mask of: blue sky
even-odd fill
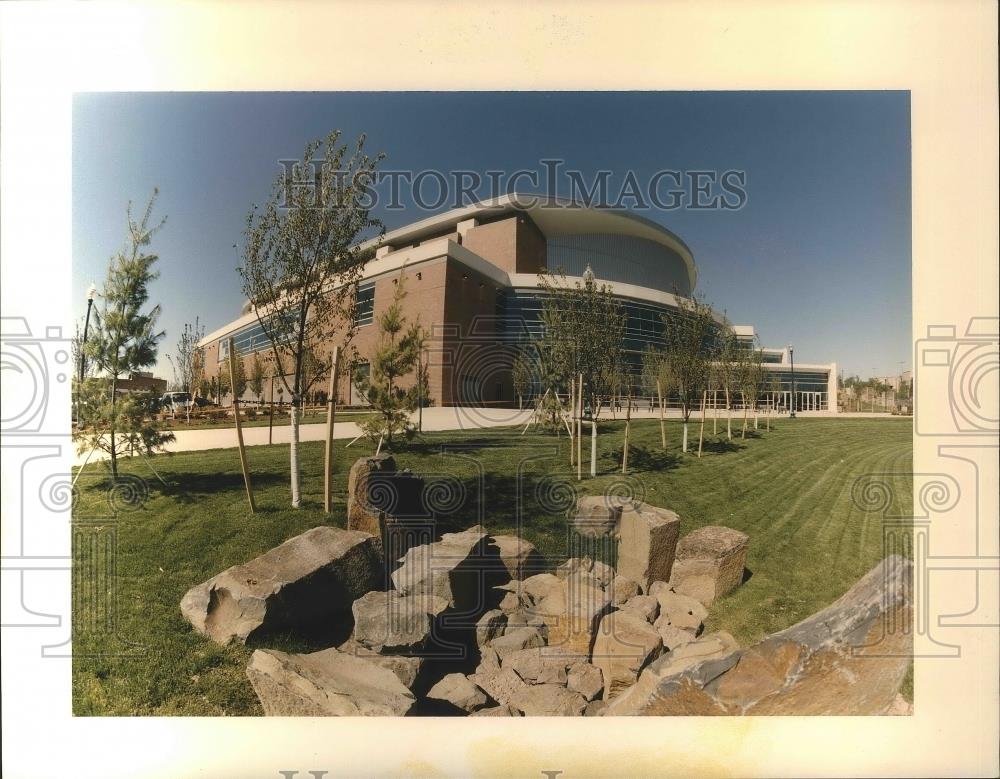
[[[236,271],[243,228],[250,204],[265,200],[281,160],[300,157],[305,143],[338,128],[349,138],[365,131],[369,150],[388,154],[382,168],[396,170],[542,170],[539,160],[556,157],[588,177],[603,169],[612,171],[612,193],[630,170],[644,183],[658,170],[746,170],[747,202],[741,210],[645,210],[640,212],[677,233],[691,248],[699,270],[698,291],[737,324],[754,324],[765,346],[795,345],[796,362],[836,362],[843,374],[890,375],[911,367],[910,95],[904,92],[796,92],[628,93],[506,92],[500,93],[120,93],[76,95],[73,125],[73,265],[74,316],[84,316],[86,287],[105,278],[108,259],[125,241],[125,206],[130,199],[143,206],[154,186],[160,189],[157,213],[169,219],[154,241],[161,276],[151,288],[152,299],[162,304],[165,337],[156,374],[172,378],[165,355],[172,352],[183,325],[198,316],[210,332],[236,317],[243,299]],[[410,208],[379,213],[390,230],[428,215]]]

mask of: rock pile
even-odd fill
[[[260,647],[254,652],[246,673],[267,715],[319,715],[586,716],[684,714],[871,714],[899,710],[897,694],[906,669],[909,632],[888,630],[908,622],[910,606],[910,562],[888,557],[831,607],[751,647],[741,648],[728,632],[703,632],[709,605],[743,581],[748,536],[726,528],[704,528],[680,539],[680,519],[672,511],[639,503],[610,510],[603,500],[584,499],[574,528],[617,543],[617,568],[586,557],[573,557],[551,570],[531,544],[514,536],[490,536],[479,526],[406,549],[386,580],[380,537],[357,530],[315,528],[245,565],[232,568],[188,592],[181,609],[197,630],[220,642],[262,640],[274,629],[294,633],[317,621],[337,622],[343,635],[332,647],[299,655]],[[366,464],[370,481],[384,464]]]

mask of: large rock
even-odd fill
[[[480,688],[461,673],[453,673],[447,675],[431,688],[427,695],[430,699],[443,701],[467,712],[471,713],[486,706],[488,700],[486,695]]]
[[[544,656],[537,647],[514,651],[502,658],[502,667],[514,670],[527,684],[541,684],[548,683],[565,685],[567,681],[567,660],[561,657]]]
[[[662,649],[662,640],[658,632],[641,616],[631,611],[618,610],[604,616],[597,631],[591,662],[601,670],[603,677],[604,698],[610,700],[635,683],[641,671],[649,662],[657,657]]]
[[[485,691],[493,700],[502,705],[509,704],[514,695],[524,688],[528,686],[512,668],[501,668],[497,670],[478,670],[473,674],[469,676],[469,680]]]
[[[537,551],[533,544],[515,535],[497,535],[492,537],[493,543],[497,546],[500,559],[510,578],[517,580],[525,579],[544,570],[546,564],[544,559]]]
[[[246,672],[267,716],[400,716],[406,714],[415,702],[415,696],[400,680],[394,672],[367,659],[332,648],[308,654],[290,654],[274,650],[255,650]]]
[[[594,586],[598,586],[605,590],[617,576],[614,568],[600,561],[596,561],[588,557],[581,558],[570,558],[556,568],[556,576],[561,579],[573,577],[589,583]]]
[[[584,496],[578,499],[575,511],[571,510],[568,521],[570,528],[578,534],[587,538],[599,539],[612,538],[616,535],[622,511],[621,502],[616,500],[613,496]]]
[[[602,692],[604,688],[603,675],[599,667],[587,662],[579,661],[570,666],[567,676],[567,688],[584,696],[587,701],[591,701],[597,698]]]
[[[632,611],[638,614],[652,624],[657,618],[659,614],[659,603],[657,599],[650,595],[636,595],[629,599],[621,606],[621,610]]]
[[[419,653],[432,643],[437,617],[448,608],[448,603],[444,598],[418,593],[412,596],[403,596],[397,591],[371,591],[355,601],[352,607],[354,619],[353,640],[377,652],[388,654],[399,653],[406,654]]]
[[[349,470],[347,496],[347,529],[363,531],[381,538],[382,534],[381,514],[384,509],[378,507],[380,503],[388,503],[383,496],[370,494],[372,475],[392,473],[396,472],[396,465],[392,455],[381,454],[375,456],[363,457],[355,461]]]
[[[876,715],[891,710],[912,656],[912,561],[893,555],[880,563],[829,607],[747,649],[730,651],[731,644],[717,633],[685,645],[652,663],[641,675],[636,685],[613,701],[604,714],[695,715],[718,714],[789,715]],[[715,651],[706,646],[710,638],[718,642]],[[707,648],[710,656],[698,655]]]
[[[539,684],[535,685],[527,685],[515,691],[509,701],[510,707],[526,716],[581,716],[588,705],[584,696],[572,691],[561,685],[553,684]]]
[[[502,635],[506,628],[508,623],[508,615],[498,609],[493,609],[484,613],[476,623],[476,636],[477,644],[480,648],[494,639]]]
[[[623,509],[619,523],[618,574],[636,580],[645,592],[653,581],[669,581],[680,529],[680,517],[672,511],[637,502]]]
[[[512,653],[525,649],[543,646],[545,642],[541,631],[535,627],[508,628],[503,635],[492,640],[488,645],[498,656],[501,660]]]
[[[681,539],[677,545],[674,564],[669,584],[679,593],[693,597],[707,607],[718,598],[732,591],[742,583],[749,541],[747,534],[726,527],[710,526],[696,530]]]
[[[340,652],[364,658],[381,667],[391,670],[407,688],[413,689],[420,671],[425,661],[423,657],[415,656],[391,655],[383,655],[351,639],[336,647]]]
[[[235,640],[241,641],[278,631],[313,630],[332,620],[344,619],[349,627],[350,606],[359,596],[382,585],[383,567],[380,540],[366,533],[319,526],[291,539],[250,562],[232,567],[188,591],[181,601],[181,612],[197,631],[222,644]]]
[[[543,653],[569,656],[585,660],[589,660],[596,627],[603,615],[611,610],[612,594],[575,577],[568,577],[562,584],[562,588],[554,588],[535,608],[535,612],[543,617],[547,628],[548,644]]]
[[[651,593],[657,600],[659,604],[659,616],[655,623],[656,628],[661,630],[667,627],[688,631],[693,637],[700,633],[703,623],[707,616],[707,610],[700,602],[691,597],[677,593],[667,585],[661,582],[657,582],[652,586]]]
[[[439,542],[419,546],[409,549],[403,559],[402,564],[391,576],[395,588],[405,595],[425,594],[444,598],[458,613],[470,615],[470,627],[495,599],[493,588],[506,578],[499,560],[496,547],[489,544],[489,536],[480,528],[471,528],[463,532],[444,534]]]

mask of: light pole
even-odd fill
[[[89,325],[89,321],[93,304],[98,292],[95,284],[91,283],[87,293],[87,311],[81,349],[79,376],[80,384],[84,381],[86,359],[85,352],[85,346],[87,341]]]
[[[796,416],[795,410],[796,406],[796,390],[794,366],[794,354],[793,345],[788,346],[791,368],[791,391],[790,418],[795,418]]]

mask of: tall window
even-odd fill
[[[371,324],[374,318],[374,301],[375,287],[374,282],[368,282],[363,284],[358,285],[356,301],[356,312],[355,325],[360,326]]]

